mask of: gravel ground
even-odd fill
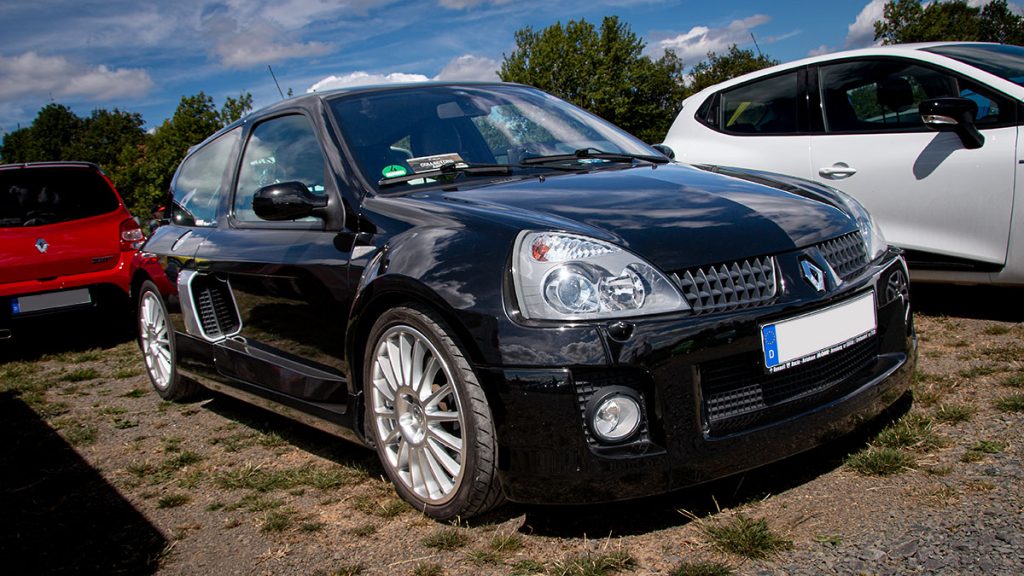
[[[0,445],[0,557],[5,574],[413,574],[417,576],[471,574],[689,574],[683,568],[699,563],[733,574],[1024,574],[1024,498],[1020,437],[1024,412],[1005,400],[1024,393],[1024,311],[1018,312],[1021,290],[914,287],[921,352],[914,404],[901,422],[914,422],[924,437],[907,440],[897,449],[908,461],[892,475],[875,476],[855,471],[847,457],[884,444],[901,412],[820,449],[747,474],[667,496],[614,505],[583,507],[503,507],[490,516],[454,526],[433,522],[399,502],[371,452],[220,396],[185,404],[163,403],[150,389],[133,342],[110,336],[99,349],[86,331],[55,341],[55,327],[44,327],[31,339],[0,349],[0,432],[8,441]],[[708,530],[743,518],[764,520],[772,533],[790,544],[757,560],[724,549]]]

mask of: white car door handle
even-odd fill
[[[844,163],[837,163],[829,167],[824,167],[819,170],[819,174],[824,177],[832,179],[840,179],[849,177],[857,173],[856,169],[851,167]]]

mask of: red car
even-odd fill
[[[140,226],[130,214],[110,181],[96,165],[83,162],[47,162],[0,166],[0,340],[10,339],[20,320],[43,315],[93,307],[105,304],[127,307],[133,258],[144,239]]]

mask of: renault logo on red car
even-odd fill
[[[38,238],[35,244],[36,249],[42,254],[46,253],[50,245],[42,238]]]

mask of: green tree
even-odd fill
[[[78,137],[85,122],[66,106],[55,103],[51,103],[41,108],[33,122],[28,128],[22,128],[7,135],[0,153],[5,162],[27,162],[69,160],[75,160],[72,144]]]
[[[498,76],[503,80],[531,85],[556,95],[588,110],[618,125],[642,139],[652,142],[660,141],[674,118],[683,95],[683,65],[671,50],[655,61],[642,54],[646,44],[632,32],[627,24],[613,16],[604,18],[599,30],[586,20],[570,21],[565,27],[559,22],[540,31],[527,27],[515,31],[516,49],[504,57]]]
[[[739,49],[735,43],[728,48],[726,53],[719,55],[712,51],[707,53],[707,59],[695,65],[691,72],[692,79],[687,87],[691,94],[713,85],[728,80],[737,76],[772,66],[777,65],[778,61],[761,54],[755,55],[753,51],[748,49]]]
[[[883,18],[875,23],[875,38],[885,44],[937,41],[978,41],[1017,44],[1024,44],[1024,17],[1014,14],[1009,8],[1006,0],[995,0],[982,7],[973,7],[964,0],[952,0],[944,2],[932,2],[924,5],[918,0],[891,0],[884,5]]]

